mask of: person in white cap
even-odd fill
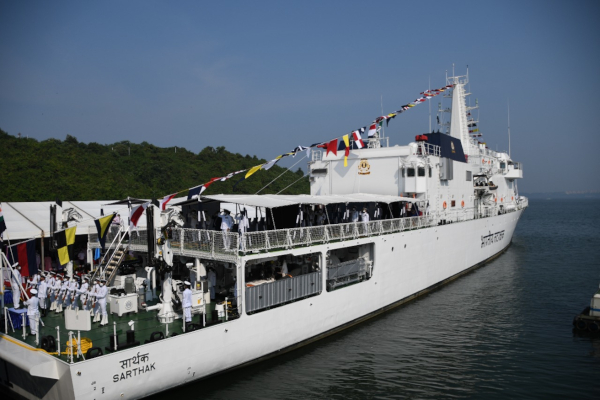
[[[52,293],[52,298],[51,296],[52,304],[50,310],[54,310],[56,312],[58,308],[58,305],[60,296],[60,292],[62,285],[62,276],[57,274],[55,277],[54,283],[52,289],[51,287]]]
[[[108,318],[106,308],[106,298],[108,293],[108,289],[105,285],[107,280],[101,278],[100,285],[98,291],[96,295],[97,301],[99,304],[102,317],[100,324],[102,326],[108,324]]]
[[[81,309],[85,309],[84,304],[88,292],[89,282],[88,284],[89,279],[87,276],[83,278],[83,282],[77,292],[79,300],[81,303]],[[75,301],[76,305],[77,303],[77,298]]]
[[[363,223],[365,233],[368,233],[368,223],[370,219],[370,217],[366,207],[364,207],[360,215],[361,219],[361,220]]]
[[[42,317],[46,315],[46,301],[48,289],[48,284],[47,286],[46,278],[44,274],[43,273],[40,277],[40,281],[37,288],[38,292],[39,303],[39,307],[41,310]]]
[[[192,320],[191,308],[192,306],[192,293],[190,289],[191,285],[191,283],[187,281],[184,282],[185,288],[183,292],[183,300],[182,305],[184,312],[185,323],[193,321]]]
[[[11,277],[11,286],[13,301],[13,307],[16,309],[20,308],[21,290],[21,273],[20,275],[21,266],[17,264],[13,266]]]
[[[100,305],[97,300],[97,294],[99,293],[100,287],[100,282],[98,277],[94,281],[94,285],[88,297],[91,300],[93,300],[93,303],[89,306],[92,308],[92,312],[94,316],[93,321],[94,322],[99,322],[101,317],[100,310]]]
[[[61,313],[65,304],[68,300],[69,285],[69,281],[66,277],[62,282],[58,296],[58,300],[57,304],[56,313]]]
[[[233,227],[234,222],[232,217],[230,215],[230,210],[224,209],[222,213],[219,214],[219,217],[221,217],[221,229],[223,233],[223,239],[224,249],[227,250],[229,249],[229,238],[228,234]]]
[[[25,301],[24,304],[28,306],[27,310],[27,314],[29,321],[31,335],[36,335],[37,331],[39,316],[39,312],[38,308],[39,304],[39,300],[36,295],[38,290],[32,289],[30,290],[31,295],[30,299]]]

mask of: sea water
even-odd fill
[[[159,394],[155,398],[256,399],[474,398],[497,399],[523,398],[542,399],[554,398],[600,399],[600,339],[573,334],[572,319],[588,305],[600,282],[600,211],[597,200],[532,200],[519,222],[510,247],[497,259],[434,292],[343,332],[276,358]]]

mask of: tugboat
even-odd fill
[[[582,312],[574,318],[573,323],[574,331],[580,333],[590,333],[596,335],[600,333],[600,287],[597,292],[592,297],[590,306],[586,307]]]

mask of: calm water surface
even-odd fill
[[[589,302],[600,281],[600,213],[597,200],[532,200],[520,221],[509,250],[496,260],[435,292],[360,325],[291,353],[245,368],[159,394],[153,398],[251,399],[478,398],[494,399],[523,398],[545,399],[552,398],[600,399],[600,338],[579,337],[572,333],[572,320]]]

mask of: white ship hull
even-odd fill
[[[514,230],[523,211],[519,210],[498,216],[361,239],[350,242],[312,246],[310,252],[324,252],[333,248],[365,243],[374,243],[375,247],[373,276],[370,280],[331,292],[324,290],[319,295],[253,315],[244,315],[239,319],[163,340],[70,365],[42,352],[34,353],[40,362],[47,362],[45,369],[55,369],[59,379],[54,385],[35,396],[17,385],[38,385],[47,380],[30,375],[7,364],[14,391],[28,398],[64,399],[68,398],[87,399],[139,398],[287,351],[323,337],[398,305],[453,279],[499,254],[510,244]],[[0,346],[2,352],[19,351],[16,344],[2,339]],[[138,363],[122,362],[134,358]],[[33,357],[32,351],[21,349]],[[147,355],[142,360],[137,355]]]

